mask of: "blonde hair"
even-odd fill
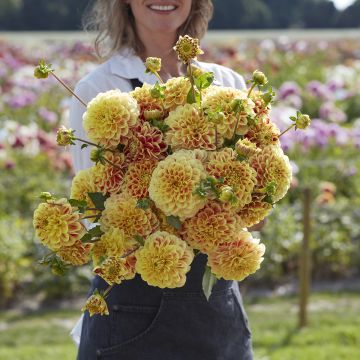
[[[130,6],[122,0],[96,0],[92,6],[86,11],[83,21],[84,29],[88,31],[97,31],[98,34],[95,40],[95,51],[100,58],[105,58],[124,48],[132,48],[137,54],[141,54],[144,50],[144,46],[138,36],[136,31],[134,18]],[[189,17],[183,25],[178,29],[178,35],[183,35],[187,34],[191,36],[200,39],[204,36],[213,13],[213,5],[211,0],[192,0],[192,6]]]

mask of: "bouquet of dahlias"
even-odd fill
[[[110,285],[104,293],[96,291],[88,300],[84,308],[92,313],[107,314],[106,296],[114,285],[133,278],[138,273],[149,285],[164,288],[182,287],[195,256],[200,252],[206,254],[208,259],[203,281],[204,293],[208,298],[217,279],[235,280],[240,281],[258,269],[263,259],[265,248],[247,229],[265,218],[277,202],[284,197],[291,183],[291,166],[280,146],[281,131],[270,121],[269,112],[274,95],[271,88],[261,91],[268,81],[263,73],[255,71],[248,91],[212,85],[215,76],[196,67],[191,63],[201,51],[197,40],[186,36],[180,37],[175,47],[179,57],[187,66],[188,76],[173,78],[164,83],[158,74],[161,68],[161,58],[148,58],[145,65],[148,72],[154,73],[160,80],[153,86],[146,84],[129,93],[113,90],[99,94],[87,104],[80,100],[86,108],[83,118],[83,126],[87,134],[88,140],[78,139],[72,129],[60,128],[57,135],[58,144],[64,146],[80,141],[83,147],[92,146],[91,159],[94,163],[92,167],[77,173],[72,182],[70,199],[56,199],[51,193],[41,193],[43,201],[34,212],[34,225],[37,237],[52,251],[41,260],[50,266],[55,273],[62,273],[71,265],[79,266],[92,262],[94,272]],[[49,65],[42,61],[34,72],[37,77],[44,78],[50,74],[60,80]],[[304,129],[311,123],[308,116],[297,112],[291,127]],[[93,223],[88,230],[84,224],[85,219]]]

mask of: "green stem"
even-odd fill
[[[94,218],[98,217],[98,215],[90,215],[92,216],[87,216],[80,219],[82,220],[87,219]]]
[[[108,288],[104,291],[103,296],[105,299],[106,297],[115,285],[115,284],[108,286]]]
[[[137,251],[140,247],[141,246],[138,246],[133,249],[129,251],[120,257],[121,258],[125,258],[130,255]]]
[[[105,157],[102,158],[106,161],[104,162],[106,162],[114,167],[119,169],[122,170],[122,168],[116,164],[112,162]]]
[[[279,135],[278,138],[279,138],[291,129],[297,125],[295,124],[293,124],[290,126]]]
[[[87,107],[87,105],[79,96],[75,94],[75,92],[60,79],[54,72],[55,71],[52,71],[50,72],[55,79],[71,93],[75,98],[79,100],[79,101],[83,106]]]
[[[164,82],[158,72],[156,72],[152,73],[159,79],[160,83],[164,84]]]
[[[253,83],[248,93],[248,98],[249,98],[252,92],[256,85],[256,83]]]
[[[218,137],[217,124],[215,124],[215,147],[217,151],[218,148]]]
[[[188,68],[188,73],[191,85],[193,96],[194,99],[196,99],[195,92],[194,84],[194,80],[192,72],[191,64],[189,61]]]

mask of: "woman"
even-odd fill
[[[203,294],[201,282],[206,260],[205,255],[196,256],[184,287],[175,289],[162,289],[149,286],[138,277],[115,287],[107,298],[110,316],[91,316],[86,312],[83,318],[78,360],[106,359],[139,360],[248,360],[253,358],[250,331],[236,282],[221,280],[215,286],[208,302]],[[87,102],[101,92],[117,88],[127,93],[144,82],[154,84],[157,79],[153,74],[145,74],[144,60],[149,56],[162,58],[162,68],[160,75],[165,80],[172,77],[184,75],[186,71],[172,49],[179,35],[188,35],[202,39],[212,14],[212,0],[97,0],[94,5],[87,24],[100,30],[96,42],[96,48],[101,57],[109,56],[108,60],[79,82],[76,88],[77,94]],[[233,71],[219,65],[197,62],[197,66],[205,70],[214,72],[217,84],[241,89],[246,87],[243,78]],[[71,126],[79,137],[85,138],[82,122],[83,107],[73,98],[70,115]],[[91,166],[88,150],[72,147],[74,164],[77,171]],[[97,276],[93,281],[90,293],[95,289],[105,289],[108,285]]]

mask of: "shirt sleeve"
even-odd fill
[[[244,80],[243,76],[236,72],[232,70],[231,69],[231,73],[234,79],[234,85],[233,87],[240,90],[246,90],[247,88],[245,80]]]
[[[86,136],[85,132],[83,128],[82,121],[83,115],[86,109],[74,96],[71,101],[70,109],[69,122],[70,126],[75,132],[75,136],[84,140],[88,140]],[[81,145],[84,144],[76,140],[75,144],[70,147],[71,156],[72,154],[73,165],[75,172],[91,167],[90,155],[91,147],[81,149]],[[79,82],[75,89],[75,93],[86,103],[87,103],[98,94],[97,90],[86,82]]]

